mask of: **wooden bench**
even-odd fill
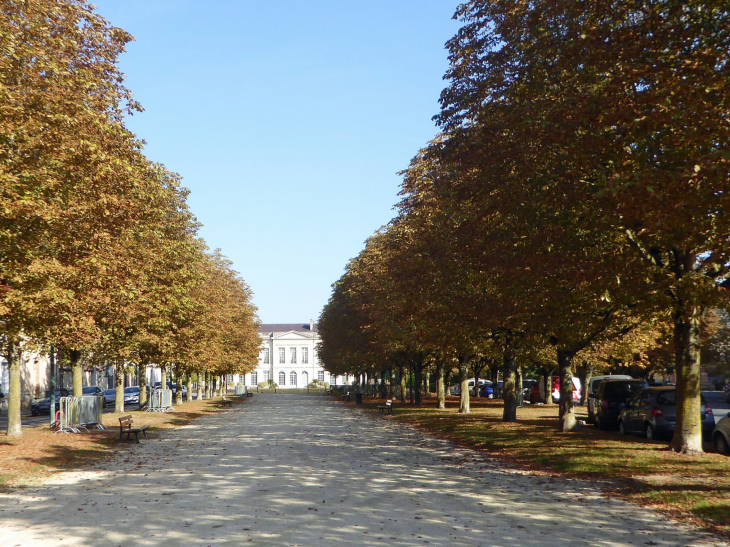
[[[350,392],[347,392],[347,393],[343,395],[343,401],[350,401]]]
[[[221,403],[222,406],[225,407],[232,407],[233,402],[231,399],[227,399],[224,397],[223,396]]]
[[[140,432],[143,433],[145,440],[147,440],[146,431],[149,427],[148,425],[140,427],[133,427],[133,419],[131,415],[127,415],[119,418],[120,428],[120,436],[119,441],[121,442],[124,434],[127,433],[127,440],[131,440],[131,434],[135,434],[136,442],[140,443],[138,436]]]
[[[378,412],[382,414],[382,413],[386,413],[390,415],[394,414],[393,413],[393,400],[391,399],[387,399],[384,405],[381,405],[377,406]]]

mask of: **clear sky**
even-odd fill
[[[211,248],[221,248],[252,289],[261,320],[266,323],[306,322],[318,317],[347,261],[361,250],[365,239],[393,217],[400,179],[396,174],[437,131],[431,117],[436,114],[448,58],[443,46],[459,27],[451,18],[458,2],[449,0],[217,0],[95,0],[99,14],[136,36],[120,62],[129,86],[146,111],[129,119],[128,127],[146,141],[146,156],[181,174],[191,193],[189,204],[203,226],[201,234]]]

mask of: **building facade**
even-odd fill
[[[262,324],[258,331],[261,341],[260,351],[257,368],[253,371],[244,375],[242,379],[246,386],[253,387],[273,381],[281,389],[307,388],[314,380],[328,385],[336,383],[338,378],[332,376],[324,369],[317,353],[320,340],[314,320],[307,324]]]

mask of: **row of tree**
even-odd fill
[[[7,0],[0,7],[0,344],[10,372],[8,435],[20,436],[20,353],[31,350],[46,351],[54,344],[73,370],[74,395],[81,395],[83,364],[105,363],[117,366],[117,404],[123,405],[122,369],[130,364],[174,367],[181,372],[241,372],[255,366],[258,351],[257,320],[249,289],[218,251],[210,252],[197,234],[199,225],[186,204],[187,193],[178,176],[144,157],[141,141],[124,126],[124,116],[142,110],[124,84],[117,60],[132,36],[101,18],[85,0]]]
[[[712,1],[655,2],[650,0],[575,2],[515,2],[504,0],[473,0],[460,5],[456,14],[463,26],[447,44],[450,63],[437,120],[443,132],[418,154],[404,173],[398,216],[368,240],[365,249],[350,262],[321,315],[322,358],[331,373],[413,368],[418,387],[422,368],[436,366],[439,378],[455,364],[461,372],[461,412],[468,412],[467,372],[474,363],[499,364],[504,374],[504,420],[516,420],[516,374],[521,363],[557,363],[561,376],[560,429],[566,431],[575,428],[571,380],[576,360],[605,360],[620,351],[648,352],[666,337],[671,340],[678,393],[677,424],[671,447],[680,452],[701,452],[700,401],[700,330],[707,309],[726,306],[730,256],[730,126],[727,119],[730,95],[730,9]]]

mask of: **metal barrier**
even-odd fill
[[[60,418],[58,432],[69,432],[78,433],[84,431],[88,431],[88,427],[95,427],[99,429],[105,429],[102,423],[103,401],[102,397],[96,396],[82,396],[78,397],[60,397]]]
[[[246,386],[243,385],[239,383],[235,387],[235,395],[237,396],[241,396],[246,394]]]
[[[153,389],[151,393],[147,408],[147,412],[165,412],[169,410],[174,410],[172,403],[172,390],[166,389]]]

